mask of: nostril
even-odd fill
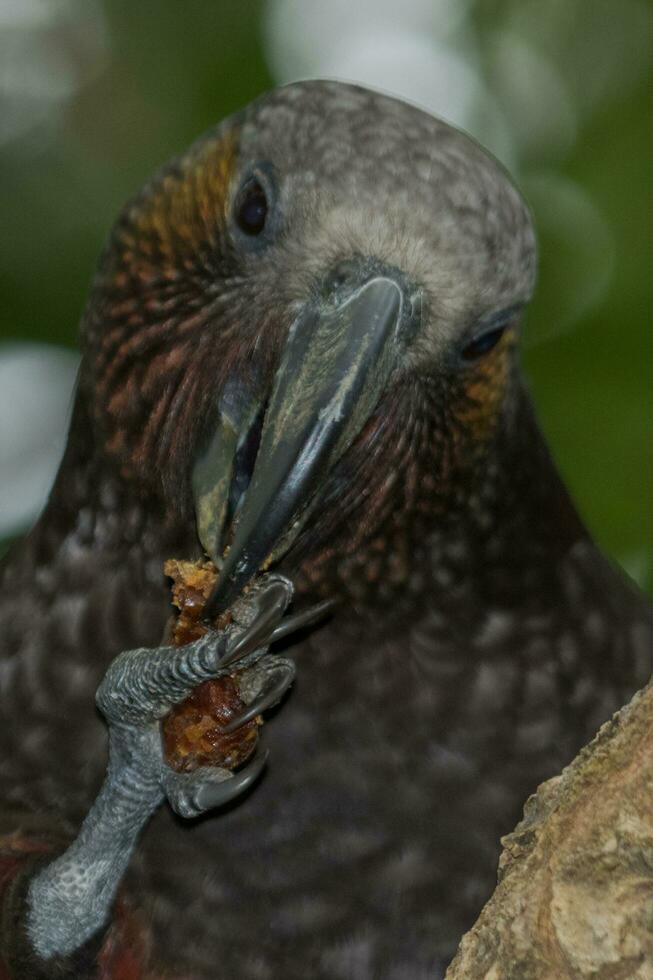
[[[354,259],[347,259],[340,262],[334,267],[325,280],[325,287],[327,294],[331,295],[338,294],[345,288],[356,282],[361,276],[361,262]]]
[[[323,280],[320,292],[323,300],[330,306],[339,306],[344,303],[367,283],[377,278],[388,279],[395,283],[402,295],[402,313],[396,328],[404,343],[411,343],[420,327],[423,315],[423,288],[408,280],[401,268],[390,265],[373,256],[359,256],[353,255],[338,261],[333,265]]]

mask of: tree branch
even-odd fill
[[[504,848],[499,866],[499,884],[473,928],[465,935],[445,980],[561,980],[565,978],[601,980],[646,980],[653,977],[653,687],[650,683],[610,720],[560,775],[544,783],[525,805],[523,821],[502,841]]]

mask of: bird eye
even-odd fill
[[[261,234],[265,227],[268,211],[268,203],[265,191],[259,180],[255,177],[251,177],[242,187],[236,199],[234,215],[236,223],[241,231],[249,236],[257,236]]]
[[[489,317],[484,318],[481,322],[485,328],[463,347],[460,355],[464,361],[471,362],[490,352],[498,343],[507,328],[515,324],[522,308],[521,303],[507,308]]]
[[[462,356],[465,361],[473,361],[492,350],[498,343],[505,330],[505,324],[487,331],[467,344],[462,351]]]

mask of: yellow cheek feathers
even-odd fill
[[[458,405],[454,410],[456,416],[474,441],[483,441],[488,437],[496,422],[503,399],[508,377],[510,353],[516,342],[515,330],[507,329],[498,344],[473,367],[464,386],[462,396]]]
[[[237,154],[237,134],[232,132],[222,138],[204,143],[175,171],[167,173],[142,201],[137,203],[128,214],[128,226],[121,236],[123,247],[122,264],[128,266],[133,276],[148,284],[152,278],[172,280],[186,268],[189,262],[194,264],[202,250],[213,245],[225,224],[231,195],[230,190]]]

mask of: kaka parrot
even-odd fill
[[[439,977],[494,886],[500,836],[511,829],[529,792],[571,760],[583,742],[652,674],[653,607],[592,542],[555,468],[535,419],[519,360],[520,321],[535,284],[536,247],[529,209],[500,165],[468,136],[408,104],[352,85],[311,80],[272,91],[207,134],[155,176],[120,214],[101,258],[82,322],[83,355],[65,455],[43,516],[4,562],[0,595],[1,772],[0,883],[0,977],[5,978],[95,977],[128,980],[433,979]],[[245,665],[250,691],[234,730],[277,702],[257,754],[234,773],[218,765],[175,773],[163,757],[160,723],[174,705],[239,661]],[[228,625],[175,648],[163,635],[172,609],[163,561],[209,555],[220,571],[206,610],[232,617]]]

